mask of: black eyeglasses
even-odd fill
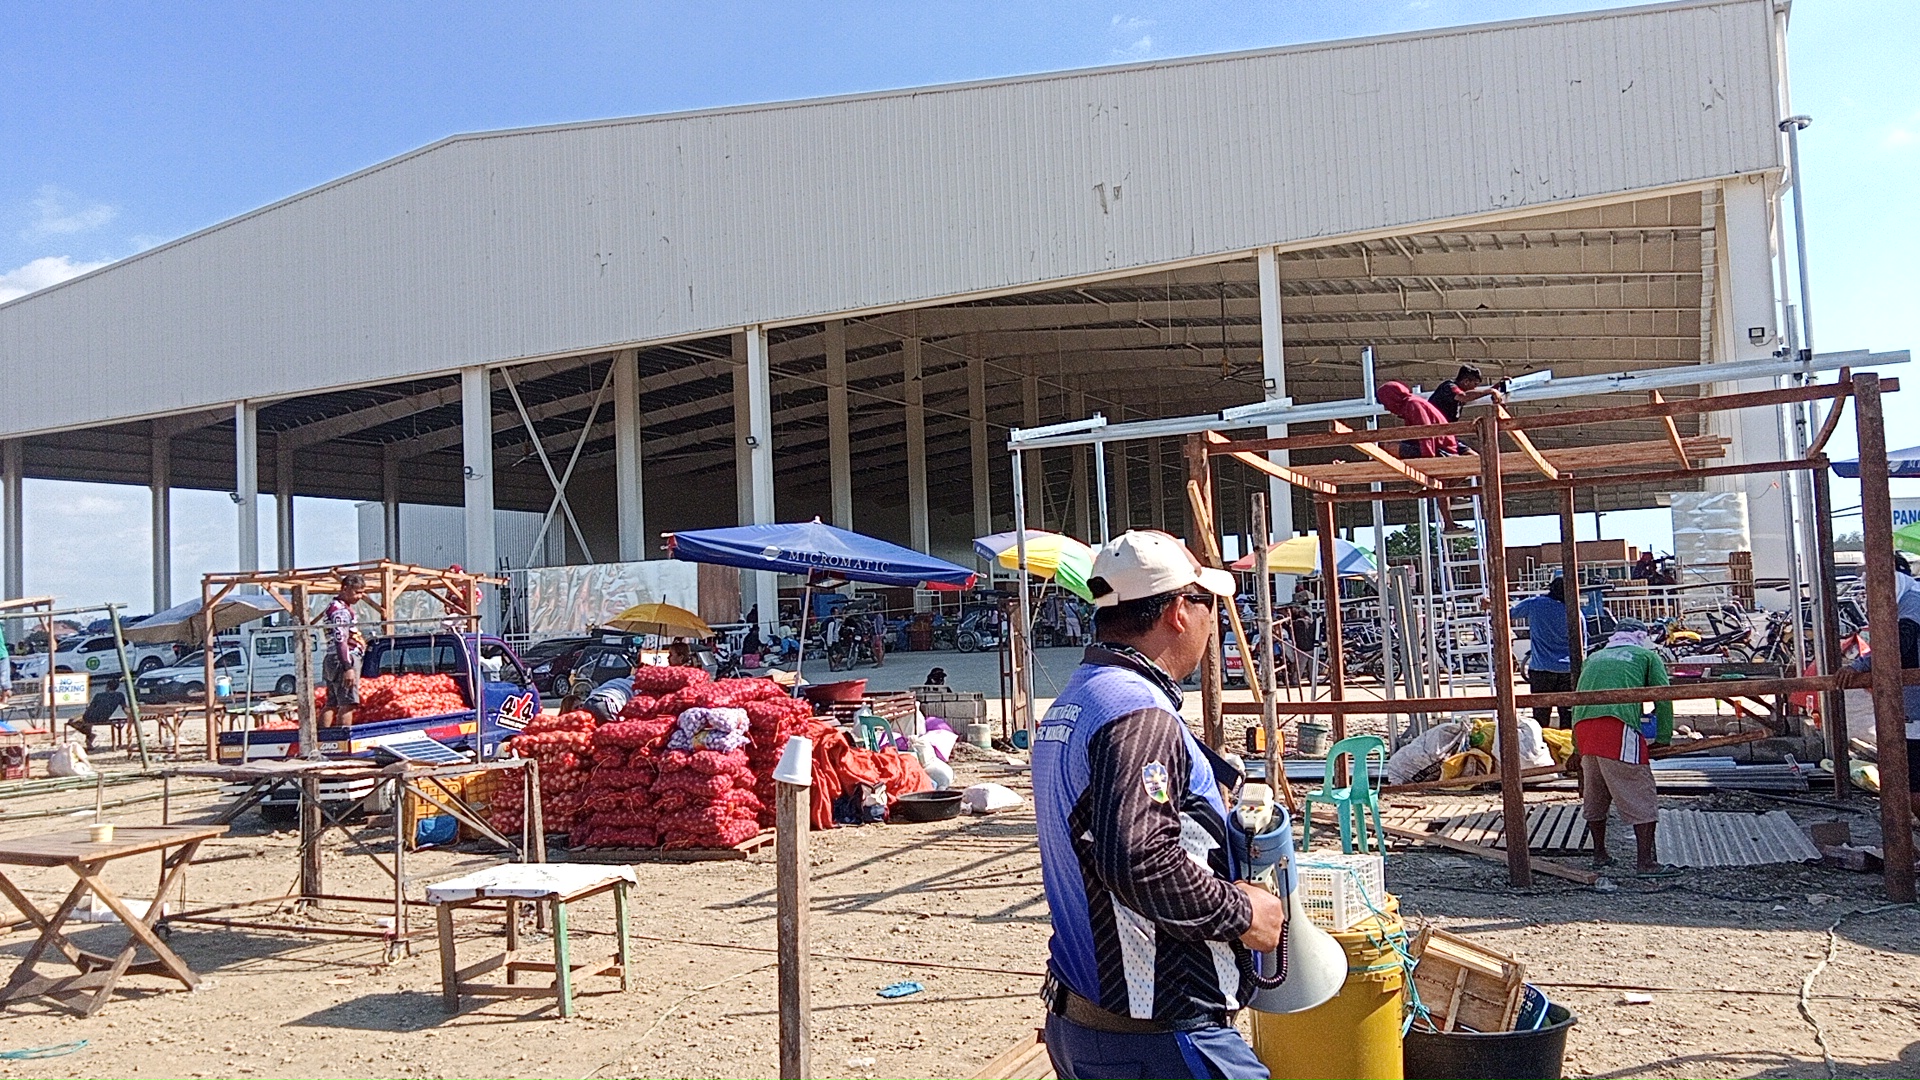
[[[1180,598],[1195,605],[1211,609],[1215,604],[1216,596],[1209,592],[1183,592],[1178,594]]]

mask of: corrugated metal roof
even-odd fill
[[[1778,168],[1771,6],[1766,0],[1729,0],[1628,10],[934,89],[454,138],[0,308],[0,364],[8,373],[0,433],[12,434],[431,375],[456,368],[701,336],[756,322],[794,322],[1222,258],[1268,244],[1296,245],[1655,190]]]

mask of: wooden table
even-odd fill
[[[459,1011],[461,995],[482,998],[554,998],[562,1018],[574,1016],[574,980],[584,976],[617,975],[622,992],[631,988],[627,889],[638,881],[630,866],[519,863],[492,867],[426,887],[427,900],[436,907],[443,989],[443,1005],[449,1014]],[[608,892],[613,894],[616,922],[616,950],[606,962],[574,963],[569,938],[569,905]],[[463,968],[457,962],[455,940],[455,913],[460,909],[482,905],[490,901],[505,901],[506,951]],[[551,906],[553,962],[519,960],[519,905],[529,902]],[[517,985],[523,972],[551,972],[555,983],[546,987]],[[506,984],[476,982],[473,977],[505,968]]]
[[[155,974],[175,979],[192,990],[200,978],[152,931],[162,912],[162,899],[179,879],[204,841],[226,834],[226,826],[119,826],[112,842],[91,843],[86,828],[0,841],[0,865],[68,868],[79,879],[50,918],[0,872],[0,891],[42,932],[0,991],[0,1006],[35,997],[63,998],[89,994],[80,1014],[88,1017],[100,1011],[123,974]],[[88,892],[100,899],[125,924],[130,936],[126,947],[111,957],[81,949],[62,932],[66,922]],[[99,876],[107,862],[160,851],[161,873],[155,896],[144,915],[135,915]],[[50,946],[58,950],[80,971],[78,975],[44,976],[35,971]],[[133,963],[140,945],[154,953],[154,960]]]

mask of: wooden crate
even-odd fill
[[[1465,1030],[1488,1033],[1511,1031],[1519,1010],[1525,983],[1525,968],[1519,961],[1472,941],[1429,925],[1420,931],[1410,950],[1416,962],[1413,972],[1414,986],[1435,1030],[1446,1032]]]

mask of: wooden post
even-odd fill
[[[1255,492],[1251,497],[1251,518],[1257,587],[1257,611],[1261,629],[1259,662],[1257,668],[1247,668],[1250,681],[1257,675],[1264,691],[1260,699],[1265,755],[1265,771],[1267,784],[1281,795],[1290,812],[1297,816],[1298,806],[1284,771],[1283,750],[1277,712],[1277,661],[1274,650],[1275,624],[1272,600],[1273,579],[1267,565],[1270,548],[1269,519],[1266,493]]]
[[[1321,580],[1323,594],[1324,618],[1330,696],[1334,700],[1344,700],[1346,675],[1343,648],[1343,621],[1340,606],[1340,594],[1335,541],[1335,506],[1331,500],[1320,498],[1315,500]],[[1344,714],[1335,714],[1331,722],[1332,740],[1337,743],[1346,737],[1346,718]]]
[[[777,948],[778,969],[779,1065],[781,1080],[799,1080],[812,1076],[810,1060],[809,895],[810,868],[808,846],[810,787],[776,780]]]
[[[309,620],[309,597],[307,585],[295,584],[291,591],[294,620],[295,677],[296,681],[298,735],[302,757],[317,758],[319,753],[313,672],[313,651]]]
[[[1873,372],[1854,375],[1855,413],[1860,476],[1862,537],[1865,548],[1869,631],[1874,648],[1871,683],[1876,723],[1881,792],[1880,804],[1885,886],[1889,900],[1899,903],[1915,902],[1913,819],[1907,772],[1904,705],[1899,651],[1898,614],[1892,583],[1895,571],[1887,456],[1879,376]]]
[[[1841,664],[1842,648],[1839,636],[1837,573],[1832,522],[1832,502],[1828,464],[1823,461],[1812,470],[1816,554],[1815,571],[1825,586],[1816,592],[1822,600],[1816,612],[1816,632],[1825,646],[1821,651],[1829,658],[1831,670],[1820,670],[1821,675],[1835,674]],[[1835,777],[1835,798],[1843,802],[1851,798],[1850,765],[1851,754],[1844,691],[1835,688],[1821,695],[1821,718]]]
[[[1483,516],[1485,541],[1484,566],[1490,605],[1491,637],[1490,674],[1495,696],[1505,834],[1509,839],[1506,854],[1512,886],[1530,887],[1532,874],[1528,844],[1521,839],[1528,835],[1525,799],[1521,785],[1517,706],[1516,708],[1506,557],[1504,545],[1504,513],[1499,441],[1500,421],[1496,414],[1478,419],[1481,454],[1481,512]]]
[[[1189,513],[1193,534],[1188,537],[1188,544],[1203,561],[1207,550],[1205,541],[1198,538],[1202,530],[1211,530],[1213,518],[1213,486],[1209,457],[1203,435],[1190,435],[1185,443],[1190,499]],[[1209,628],[1208,642],[1202,660],[1200,678],[1203,718],[1203,739],[1209,747],[1218,750],[1224,744],[1224,720],[1221,708],[1222,700],[1221,646],[1218,617]]]
[[[147,769],[150,764],[143,731],[134,673],[129,662],[124,635],[117,604],[108,604],[107,609],[115,642],[118,663],[126,705],[125,704],[142,768]]]
[[[203,695],[205,722],[206,760],[213,763],[218,761],[217,738],[220,722],[215,707],[220,707],[215,695],[215,636],[212,593],[209,582],[203,577],[202,587],[203,651]],[[52,671],[50,647],[48,672]]]
[[[310,906],[322,906],[317,898],[324,892],[323,884],[321,840],[323,824],[319,777],[314,774],[302,775],[299,781],[300,871],[301,895]],[[394,807],[394,814],[399,815],[402,808]]]
[[[1577,687],[1585,653],[1584,632],[1584,616],[1582,612],[1576,534],[1575,489],[1570,485],[1562,491],[1560,513],[1563,591],[1567,604],[1567,634],[1569,646],[1570,676],[1573,685]]]

